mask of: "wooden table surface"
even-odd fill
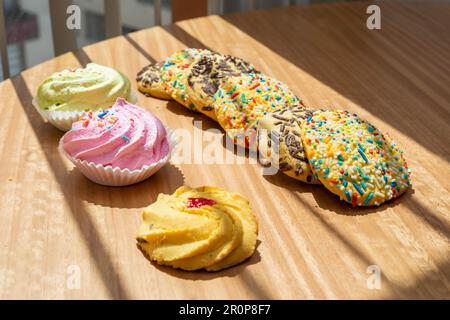
[[[450,5],[427,3],[380,3],[382,14],[382,30],[371,31],[366,28],[366,3],[290,7],[189,20],[169,26],[153,28],[88,46],[78,52],[66,54],[36,66],[0,84],[0,298],[78,299],[83,298],[189,299],[348,298],[450,298],[450,160]],[[51,73],[70,67],[77,67],[92,61],[122,70],[134,82],[135,74],[150,61],[159,60],[184,47],[205,47],[242,57],[252,62],[264,72],[286,83],[310,106],[342,108],[356,112],[390,134],[405,152],[412,171],[412,188],[401,198],[377,208],[352,209],[322,187],[306,185],[282,175],[262,177],[260,165],[248,163],[248,158],[240,158],[245,164],[212,165],[190,164],[169,164],[148,180],[135,186],[116,188],[99,186],[87,180],[57,151],[57,143],[63,133],[43,122],[31,105],[32,97],[41,81]],[[135,234],[140,223],[142,208],[152,203],[160,192],[170,193],[183,184],[194,186],[217,185],[247,196],[260,220],[259,246],[253,257],[242,265],[217,273],[175,271],[150,264],[135,247]],[[206,129],[220,127],[202,115],[191,113],[175,103],[140,96],[138,104],[155,113],[171,128],[185,128],[194,132],[193,120],[204,121],[196,132],[206,134]],[[367,288],[368,268],[377,265],[381,272],[380,289]]]

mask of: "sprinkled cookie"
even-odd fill
[[[305,154],[300,132],[302,123],[312,115],[312,111],[307,109],[300,105],[286,109],[278,109],[269,113],[260,120],[258,128],[258,147],[261,155],[265,157],[267,161],[278,167],[280,171],[289,176],[304,182],[317,184],[320,183],[314,176],[312,172],[307,158]]]
[[[165,62],[157,62],[157,63],[149,65],[142,69],[137,75],[136,79],[138,86],[139,91],[147,95],[162,99],[170,100],[172,99],[171,95],[166,92],[162,83],[161,76],[161,69]]]
[[[383,134],[371,124],[353,114],[346,111],[334,110],[315,111],[312,116],[303,123],[302,134],[306,154],[310,162],[311,168],[315,175],[327,189],[336,194],[343,200],[355,206],[366,206],[379,205],[386,201],[397,197],[407,190],[410,185],[410,173],[402,153],[389,137]]]
[[[195,61],[199,60],[202,56],[211,54],[211,51],[204,49],[187,48],[187,49],[182,50],[175,53],[168,58],[161,69],[161,78],[163,82],[163,87],[172,97],[175,100],[184,106],[194,111],[196,111],[194,104],[187,98],[185,91],[187,84],[187,76],[192,65]]]
[[[237,76],[243,73],[260,73],[251,64],[242,59],[229,55],[224,55],[213,51],[210,55],[205,55],[200,59],[192,64],[187,80],[186,94],[199,112],[200,112],[215,120],[216,116],[213,108],[214,96],[222,82],[227,78],[233,76]]]
[[[227,132],[230,137],[234,139],[236,143],[244,146],[249,147],[256,136],[256,131],[258,126],[259,120],[269,112],[274,110],[287,108],[301,103],[298,98],[294,95],[286,85],[270,77],[260,74],[248,73],[240,76],[227,78],[216,93],[214,97],[215,102],[214,106],[218,122]]]

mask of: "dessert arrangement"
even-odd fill
[[[164,62],[160,68],[160,77],[154,76],[152,82],[185,107],[205,114],[216,121],[236,143],[247,148],[257,148],[265,161],[274,165],[282,172],[288,176],[303,182],[322,185],[342,200],[354,206],[377,206],[399,196],[407,190],[410,185],[410,173],[402,152],[388,136],[363,119],[346,111],[315,109],[307,107],[285,84],[256,70],[251,64],[240,59],[207,50],[190,48],[175,53]],[[145,92],[140,76],[137,77],[139,90]]]
[[[250,63],[239,58],[204,49],[188,48],[173,54],[165,60],[144,67],[136,76],[139,91],[155,98],[178,101],[183,107],[203,114],[217,122],[237,145],[258,150],[264,164],[272,164],[288,177],[310,184],[320,184],[352,206],[376,206],[402,195],[410,185],[410,173],[402,152],[388,136],[366,121],[347,111],[309,108],[283,83],[259,71]],[[171,129],[163,124],[154,114],[136,105],[137,97],[127,77],[122,72],[90,62],[85,68],[65,70],[53,74],[42,82],[33,101],[33,105],[45,121],[66,132],[59,142],[59,149],[83,175],[94,182],[109,186],[128,186],[145,180],[168,163],[177,141]],[[143,220],[137,234],[137,246],[149,260],[162,265],[189,271],[199,270],[216,271],[237,265],[252,256],[256,249],[258,230],[258,220],[246,198],[215,186],[190,187],[182,186],[171,195],[160,194],[156,202],[143,210]]]

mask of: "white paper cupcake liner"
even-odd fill
[[[90,180],[98,184],[108,186],[126,186],[138,183],[150,177],[169,162],[172,153],[178,142],[176,137],[170,128],[166,127],[167,137],[169,144],[169,152],[165,157],[154,163],[146,166],[139,170],[122,169],[118,167],[113,168],[112,166],[105,166],[84,160],[75,159],[65,152],[62,146],[62,138],[59,143],[59,149],[80,171],[84,175]]]
[[[78,121],[81,116],[86,112],[82,111],[57,111],[45,110],[39,107],[38,101],[34,96],[32,103],[35,108],[44,120],[45,121],[50,123],[54,126],[60,130],[65,132],[70,130],[74,122]],[[138,96],[136,91],[133,88],[131,91],[129,102],[133,104],[137,102]]]

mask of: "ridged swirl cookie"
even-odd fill
[[[230,267],[240,263],[250,257],[255,252],[258,229],[258,223],[247,200],[241,196],[218,187],[209,186],[194,188],[184,186],[175,191],[172,195],[160,194],[156,202],[143,210],[143,221],[139,229],[137,239],[139,248],[150,260],[155,261],[159,264],[190,271],[194,270],[205,269],[209,271],[215,271]]]
[[[410,185],[410,172],[402,152],[389,137],[380,131],[370,123],[347,111],[335,110],[319,110],[314,112],[312,116],[303,123],[302,134],[305,150],[313,172],[326,188],[338,195],[341,199],[355,206],[368,206],[379,205],[386,201],[396,198],[406,191]]]

